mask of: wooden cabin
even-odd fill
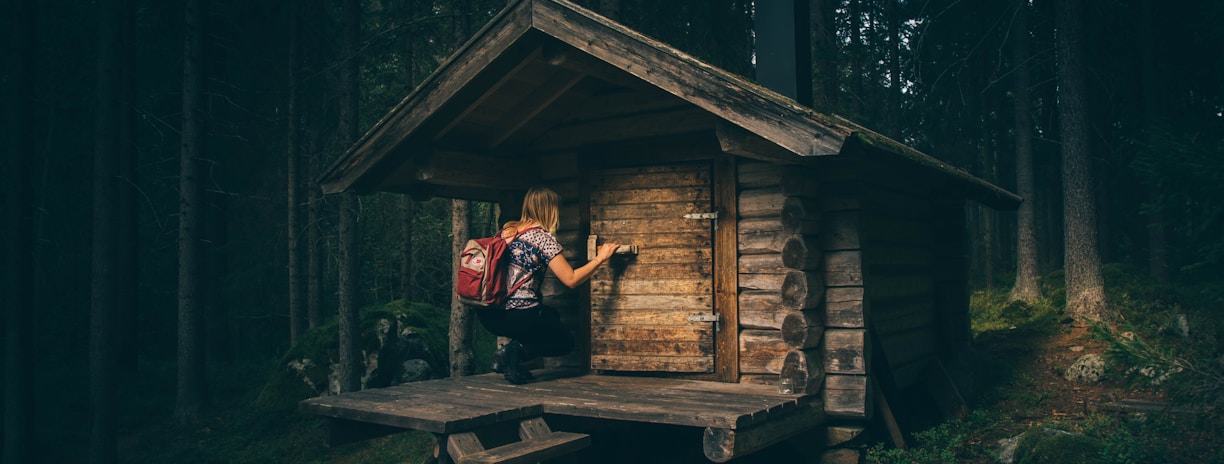
[[[571,291],[552,278],[545,286],[546,303],[559,308],[576,332],[580,348],[571,358],[549,360],[549,366],[577,369],[582,379],[541,380],[533,389],[507,385],[498,377],[465,383],[457,379],[307,400],[301,407],[350,427],[360,423],[435,431],[454,460],[468,463],[459,434],[497,416],[512,421],[543,414],[706,428],[705,454],[718,462],[756,450],[825,422],[827,417],[866,421],[872,417],[876,384],[901,390],[919,384],[941,357],[957,353],[969,340],[965,215],[966,199],[998,209],[1015,209],[1021,198],[924,154],[836,116],[820,114],[744,78],[728,73],[565,0],[520,0],[509,5],[440,68],[376,124],[322,176],[324,192],[387,192],[499,202],[503,213],[517,213],[523,192],[532,185],[548,185],[563,197],[559,238],[571,263],[584,263],[595,244],[610,241],[634,245],[634,253],[615,258],[585,285]],[[754,399],[733,412],[690,411],[673,415],[659,409],[668,391],[692,395],[704,393]],[[424,418],[392,405],[405,398],[472,413]],[[631,407],[581,408],[633,390],[637,384],[654,396]],[[526,395],[492,408],[469,403],[476,390]],[[675,397],[677,401],[733,402],[730,398]],[[554,392],[574,382],[585,386],[555,398]]]

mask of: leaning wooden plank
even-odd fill
[[[773,419],[762,424],[744,429],[706,428],[703,437],[703,447],[706,458],[714,462],[726,462],[734,458],[741,457],[779,443],[804,431],[823,423],[825,418],[818,402],[813,406],[805,407],[779,418]]]
[[[477,453],[466,455],[456,459],[456,464],[509,464],[532,463],[551,459],[569,454],[588,447],[591,443],[590,436],[586,434],[563,432],[552,432],[543,436],[509,444]]]

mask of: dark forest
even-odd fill
[[[419,458],[434,445],[418,435],[326,450],[314,419],[268,399],[268,387],[289,352],[311,343],[345,344],[344,327],[391,303],[411,306],[441,324],[431,337],[443,350],[452,297],[452,237],[489,236],[496,228],[496,207],[487,203],[381,193],[324,195],[316,180],[328,166],[508,3],[500,0],[95,0],[5,0],[0,22],[4,42],[0,82],[3,92],[3,261],[3,457],[0,462],[379,462]],[[972,204],[967,208],[969,276],[975,304],[1010,310],[1055,307],[1054,320],[1084,321],[1106,345],[1150,322],[1141,314],[1189,313],[1195,344],[1166,351],[1194,361],[1184,388],[1160,392],[1174,400],[1203,406],[1218,419],[1224,380],[1224,110],[1224,3],[1210,0],[810,0],[811,108],[855,122],[1024,197],[1020,210],[999,212]],[[755,78],[754,1],[573,0],[580,5],[748,80]],[[1220,444],[1188,444],[1194,455],[1171,457],[1181,463],[1220,459]],[[877,450],[877,462],[940,462],[941,457],[895,456]],[[1138,353],[1121,343],[1120,356],[1161,358],[1163,344]],[[1145,462],[1134,446],[1104,462]],[[957,450],[965,460],[977,462],[988,453]],[[445,355],[432,376],[447,375]],[[1220,427],[1205,418],[1191,429]]]

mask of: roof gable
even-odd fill
[[[475,165],[492,165],[490,172],[518,174],[513,182],[531,182],[531,171],[517,168],[508,158],[534,153],[574,149],[576,144],[612,143],[633,138],[665,137],[688,132],[717,131],[725,152],[782,162],[802,163],[819,156],[840,154],[847,139],[858,134],[886,152],[917,162],[918,166],[967,186],[966,193],[996,207],[1015,207],[1018,197],[930,157],[835,116],[820,114],[753,82],[713,66],[565,0],[521,0],[510,4],[416,89],[387,114],[324,173],[321,183],[325,192],[396,190],[405,184],[439,182],[438,171]],[[492,175],[470,179],[492,189],[513,189],[516,185],[498,185],[511,176]]]

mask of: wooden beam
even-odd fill
[[[447,151],[435,151],[415,170],[415,178],[419,182],[437,185],[480,188],[488,189],[523,190],[538,182],[539,178],[531,163],[517,163],[512,161],[475,155],[463,152]]]
[[[740,373],[739,364],[739,323],[738,300],[737,235],[736,168],[736,161],[734,157],[726,156],[715,161],[713,168],[713,205],[725,220],[717,220],[714,232],[714,309],[720,320],[720,326],[716,334],[715,373],[719,380],[726,382],[738,382]]]
[[[522,100],[518,105],[504,112],[503,116],[490,130],[491,135],[487,143],[490,148],[499,146],[542,112],[584,78],[583,74],[561,70],[555,72],[533,92]]]
[[[784,441],[805,431],[824,423],[825,417],[818,402],[776,419],[772,419],[760,425],[744,429],[706,428],[703,437],[703,448],[705,456],[711,461],[720,463],[744,456]]]
[[[475,111],[485,102],[499,93],[509,82],[513,81],[515,77],[521,70],[534,62],[539,62],[540,48],[536,47],[525,57],[506,72],[500,75],[499,79],[487,88],[474,100],[466,103],[462,110],[449,119],[441,128],[432,134],[432,140],[436,141],[442,139],[470,114]]]
[[[802,157],[744,129],[722,120],[715,125],[715,132],[723,152],[735,155],[774,163],[795,164],[811,164],[812,159]]]

